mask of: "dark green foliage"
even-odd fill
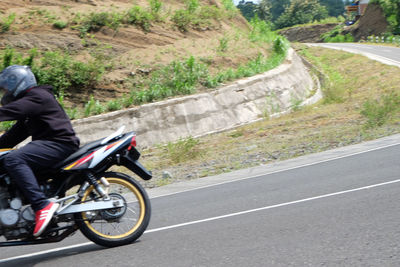
[[[195,57],[191,57],[184,61],[175,61],[168,65],[152,73],[150,80],[145,85],[148,89],[133,92],[135,102],[138,104],[146,102],[150,102],[172,96],[188,94],[195,92],[195,86],[198,84],[204,84],[208,76],[208,67],[196,61]]]
[[[9,31],[11,25],[14,21],[16,16],[15,13],[13,13],[8,16],[9,17],[3,18],[0,22],[0,33],[4,33],[8,31]]]
[[[372,4],[379,4],[382,8],[385,14],[387,20],[391,27],[391,30],[393,34],[400,34],[400,0],[373,0],[369,3]]]
[[[256,12],[258,5],[257,5],[252,2],[245,2],[245,0],[241,0],[237,6],[237,7],[245,18],[249,21],[253,18],[256,13]]]
[[[261,2],[264,2],[267,7],[268,5],[270,10],[269,10],[271,17],[271,21],[274,22],[283,14],[286,8],[286,7],[290,5],[291,0],[263,0],[259,3],[261,4]]]
[[[295,25],[308,23],[317,20],[325,19],[328,15],[335,17],[341,15],[345,12],[343,0],[261,0],[259,4],[256,8],[258,16],[262,19],[272,23],[275,27],[274,28],[278,29]]]
[[[152,17],[155,21],[161,21],[161,13],[162,7],[163,5],[161,1],[157,0],[149,0],[150,9],[150,13]]]
[[[299,24],[304,24],[323,19],[327,17],[328,13],[325,7],[320,5],[319,0],[292,0],[290,6],[287,6],[284,12],[277,20],[275,24],[278,29],[293,26]]]
[[[53,27],[57,29],[63,29],[67,27],[68,23],[63,21],[55,21],[57,22],[53,23]]]
[[[185,10],[181,10],[183,9],[179,10],[176,10],[171,20],[175,23],[176,27],[181,31],[184,32],[188,30],[190,25],[192,21],[192,14]]]
[[[122,22],[123,17],[121,14],[114,12],[111,13],[107,12],[102,12],[98,13],[91,13],[81,19],[78,19],[78,26],[75,27],[79,29],[82,38],[83,37],[88,33],[91,32],[95,32],[99,30],[103,27],[106,26],[112,29],[117,30]]]
[[[342,0],[320,0],[321,5],[325,6],[328,12],[328,15],[333,17],[337,17],[341,15],[345,12],[345,8],[344,3]]]
[[[148,31],[150,30],[151,22],[153,18],[151,14],[143,9],[143,8],[139,6],[135,6],[128,10],[126,21],[128,24],[137,25],[143,29],[144,31]]]
[[[4,53],[3,56],[3,66],[2,70],[3,69],[11,65],[12,65],[12,60],[14,55],[14,51],[13,49],[7,48]]]
[[[31,66],[33,65],[33,61],[34,59],[37,55],[38,54],[36,49],[31,49],[28,53],[27,57],[24,57],[20,54],[15,52],[15,50],[11,48],[6,48],[0,56],[2,57],[2,67],[5,68],[11,65],[26,65]]]
[[[345,35],[342,34],[342,27],[339,25],[332,30],[322,35],[321,36],[324,42],[354,42],[354,37],[349,33]]]
[[[283,37],[282,36],[278,36],[275,40],[273,44],[273,50],[275,54],[284,55],[286,55],[286,51],[288,50],[289,44],[288,46],[288,41]]]
[[[86,63],[73,60],[70,55],[59,52],[45,52],[39,63],[34,65],[32,69],[34,72],[40,84],[49,84],[53,86],[56,94],[60,94],[72,88],[78,88],[82,89],[90,87],[97,83],[104,71],[104,64],[102,64],[96,60],[92,60]]]
[[[100,59],[93,59],[86,63],[74,60],[71,56],[65,53],[57,52],[46,52],[38,59],[39,54],[35,48],[29,51],[27,56],[23,57],[20,53],[16,53],[14,49],[8,48],[1,53],[0,55],[2,59],[2,67],[4,68],[10,65],[27,65],[31,66],[32,70],[36,77],[39,84],[48,84],[53,86],[56,94],[58,95],[62,95],[64,91],[74,88],[78,88],[85,89],[95,84],[100,78],[104,71],[105,65]]]

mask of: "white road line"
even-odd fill
[[[38,256],[55,252],[57,252],[70,249],[75,248],[86,246],[95,243],[89,242],[85,242],[87,243],[83,243],[69,246],[59,248],[51,249],[43,251],[27,254],[19,256],[12,257],[0,260],[0,264],[15,260],[19,260],[36,256]]]
[[[341,191],[327,194],[308,198],[274,205],[248,210],[242,211],[240,212],[223,215],[195,221],[178,224],[154,229],[148,230],[144,233],[150,233],[162,231],[177,228],[195,224],[223,219],[227,218],[246,214],[256,212],[277,208],[283,207],[287,206],[306,202],[321,199],[350,193],[365,190],[396,183],[400,183],[400,179],[391,181],[352,189],[343,191]]]
[[[284,203],[253,209],[243,211],[199,220],[157,228],[148,230],[143,233],[145,234],[163,231],[178,228],[201,223],[219,220],[241,215],[273,209],[287,206],[321,199],[355,192],[359,191],[372,189],[375,188],[400,182],[400,179],[399,179],[386,182],[352,189],[331,193],[317,196]],[[44,251],[17,256],[4,259],[0,260],[0,263],[4,263],[15,260],[18,260],[31,257],[38,256],[70,249],[75,248],[86,246],[92,244],[92,242],[84,243],[65,247],[52,249]]]
[[[361,154],[392,147],[400,145],[400,143],[392,144],[375,148],[370,149],[352,153],[327,159],[313,162],[283,169],[264,173],[252,176],[226,181],[221,182],[208,185],[201,186],[184,190],[182,190],[175,192],[152,197],[151,199],[169,196],[182,193],[190,192],[196,190],[203,189],[215,186],[246,180],[250,179],[259,178],[265,176],[282,172],[289,171],[301,168],[320,164],[345,158],[350,157]]]

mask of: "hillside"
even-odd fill
[[[370,4],[367,8],[364,15],[362,16],[356,24],[349,27],[345,28],[344,33],[351,33],[354,37],[356,42],[362,39],[366,40],[370,35],[378,36],[383,34],[389,31],[389,24],[386,19],[382,9],[379,5],[374,4]]]
[[[64,104],[68,107],[82,107],[91,97],[102,102],[122,97],[143,86],[143,80],[157,70],[175,61],[185,61],[192,55],[199,63],[207,65],[211,75],[229,68],[235,68],[257,58],[260,54],[268,56],[271,46],[249,40],[250,26],[235,8],[223,1],[209,0],[178,1],[174,0],[163,1],[151,0],[146,1],[114,0],[89,1],[85,0],[33,0],[29,1],[17,0],[1,0],[0,5],[0,20],[5,24],[6,19],[13,18],[9,29],[0,33],[0,57],[4,59],[4,50],[8,48],[26,57],[35,48],[35,63],[49,51],[70,55],[75,60],[81,62],[93,62],[95,68],[104,68],[104,72],[95,82],[85,86],[70,86],[64,93]],[[189,23],[186,15],[190,12],[191,16]],[[108,21],[102,21],[106,16]],[[51,57],[45,60],[51,61]]]
[[[382,9],[379,5],[374,4],[370,4],[363,15],[354,25],[347,26],[343,23],[338,26],[339,24],[330,23],[326,24],[304,25],[296,26],[286,29],[280,30],[279,33],[285,36],[289,41],[294,42],[310,43],[313,42],[324,42],[323,35],[327,36],[336,37],[338,34],[343,35],[351,34],[355,41],[366,40],[370,35],[379,36],[389,31],[389,24],[386,19]]]

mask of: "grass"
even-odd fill
[[[0,33],[4,33],[10,30],[11,24],[15,21],[15,17],[16,17],[15,13],[13,13],[8,16],[4,18],[1,19],[0,24]]]
[[[365,128],[375,128],[384,125],[386,121],[390,120],[394,116],[400,112],[400,94],[394,91],[390,93],[382,96],[378,99],[369,99],[364,103],[362,108],[361,113],[367,120],[365,124]]]
[[[182,138],[180,139],[176,142],[170,142],[165,146],[164,150],[166,151],[166,155],[168,155],[168,159],[173,163],[179,163],[195,159],[201,156],[202,152],[197,149],[197,145],[199,144],[199,140],[194,138],[190,136],[190,137],[186,138]]]
[[[154,172],[154,180],[145,183],[146,187],[159,186],[163,171],[168,171],[173,176],[167,180],[163,180],[162,184],[172,183],[177,181],[209,176],[244,168],[273,163],[278,160],[282,160],[353,144],[393,134],[400,133],[400,104],[399,99],[400,69],[395,67],[384,65],[361,56],[338,51],[320,48],[309,48],[301,46],[295,48],[300,52],[310,61],[317,66],[324,66],[324,72],[335,72],[347,81],[341,84],[340,79],[330,79],[329,89],[335,93],[335,88],[346,93],[339,92],[342,101],[321,101],[314,105],[295,110],[291,113],[278,118],[270,118],[226,132],[207,136],[197,139],[196,150],[202,152],[200,157],[177,159],[173,161],[174,155],[163,146],[159,146],[142,151],[142,163]]]

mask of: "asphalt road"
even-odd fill
[[[375,45],[371,45],[354,43],[320,43],[316,44],[307,44],[313,46],[317,46],[334,49],[341,50],[366,56],[374,60],[379,61],[385,64],[392,65],[400,67],[400,48],[396,47]]]
[[[80,235],[52,245],[2,248],[0,264],[9,266],[222,266],[400,266],[400,247],[398,241],[400,237],[400,211],[398,202],[400,189],[400,134],[376,141],[330,151],[296,159],[206,179],[202,182],[194,181],[149,191],[152,196],[153,215],[150,226],[144,235],[134,244],[117,248],[105,249],[89,242]]]

